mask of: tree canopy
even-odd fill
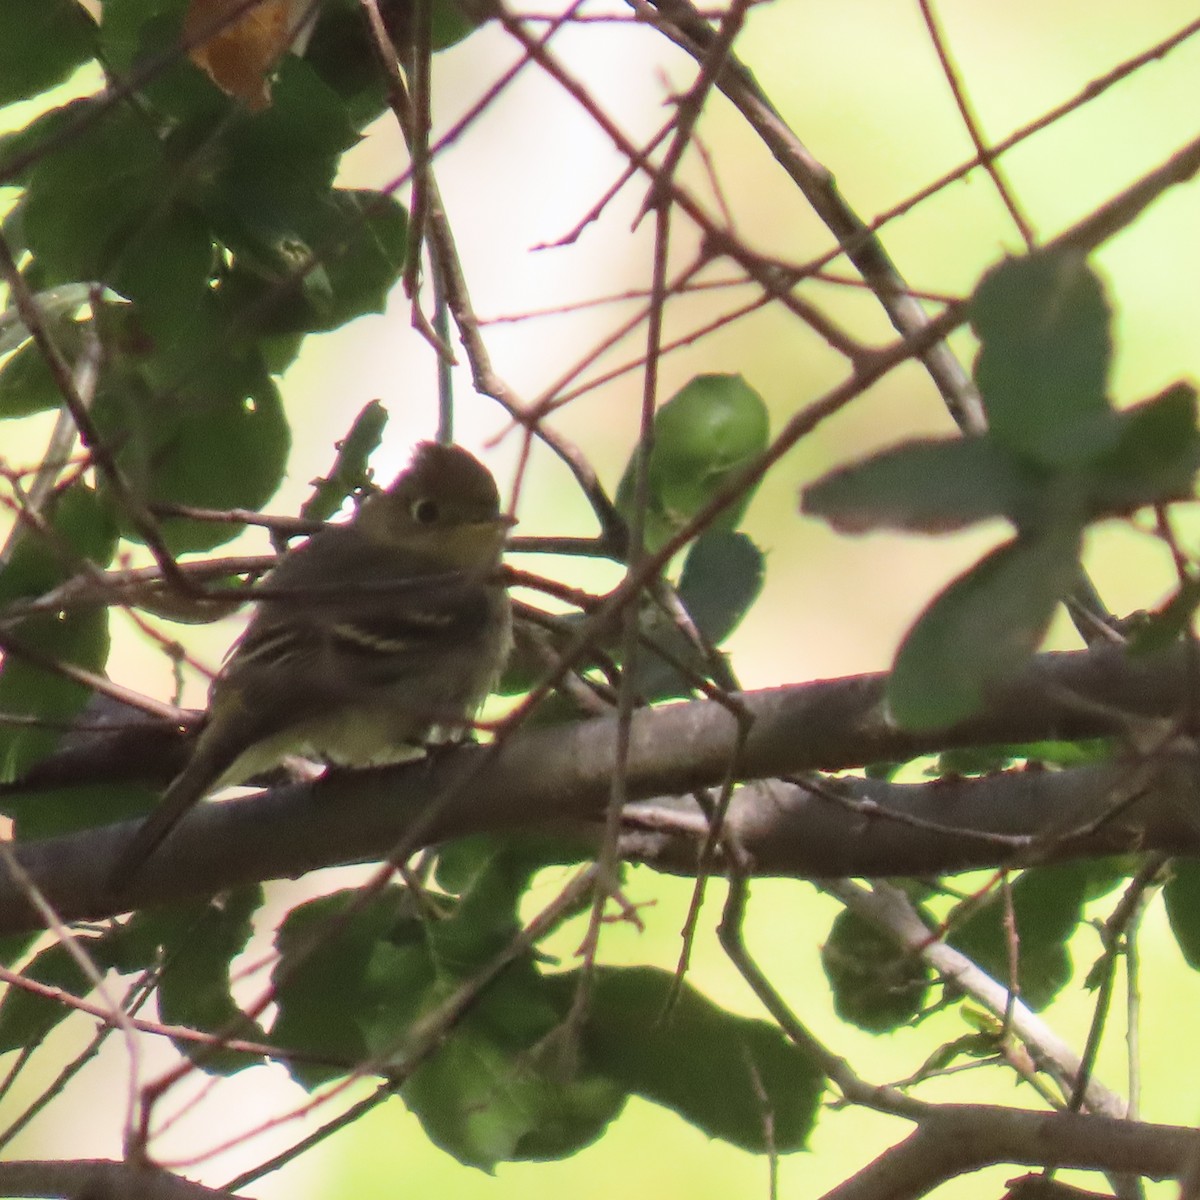
[[[0,1195],[243,1195],[397,1096],[432,1142],[468,1168],[568,1158],[603,1138],[634,1097],[669,1110],[705,1135],[761,1157],[772,1195],[787,1157],[810,1147],[835,1106],[893,1117],[890,1148],[874,1159],[841,1153],[836,1197],[914,1196],[991,1163],[1040,1169],[1011,1190],[1076,1191],[1053,1171],[1081,1167],[1105,1194],[1137,1197],[1145,1179],[1191,1179],[1200,1141],[1186,1104],[1172,1126],[1140,1119],[1137,1032],[1140,991],[1158,986],[1137,952],[1142,919],[1161,905],[1183,960],[1200,970],[1196,611],[1200,596],[1189,510],[1200,460],[1196,392],[1182,360],[1148,382],[1116,378],[1123,299],[1097,257],[1171,195],[1194,207],[1200,136],[1180,144],[1059,222],[1031,215],[1005,171],[1012,153],[1191,45],[1200,21],[1163,32],[1000,141],[987,139],[932,6],[913,6],[974,154],[890,211],[864,216],[833,179],[861,150],[851,142],[819,160],[740,52],[755,11],[743,0],[710,11],[680,0],[534,13],[493,0],[10,0],[0,15],[0,480],[0,805],[13,834],[0,848],[1,1146],[70,1103],[98,1052],[123,1138],[100,1158],[63,1128],[53,1161],[0,1161]],[[212,672],[194,629],[279,598],[261,581],[280,551],[351,512],[375,488],[396,412],[366,396],[330,400],[337,430],[296,512],[274,509],[309,419],[292,392],[305,346],[389,307],[409,319],[437,385],[411,401],[430,436],[482,446],[525,525],[529,471],[553,460],[562,482],[510,544],[517,644],[473,737],[397,766],[264,775],[249,794],[197,806],[136,875],[114,890],[113,862],[193,746],[202,714],[182,704],[183,682]],[[514,386],[492,359],[495,331],[471,299],[475,271],[437,180],[454,154],[476,155],[480,194],[491,185],[485,149],[530,150],[530,131],[486,124],[500,94],[525,70],[549,79],[558,104],[578,106],[619,168],[566,245],[631,197],[642,282],[565,375]],[[803,523],[836,534],[930,538],[980,527],[1001,532],[924,603],[885,670],[815,681],[786,672],[747,688],[730,641],[763,601],[777,550]],[[892,221],[966,177],[999,197],[1008,240],[953,294],[904,276],[888,253]],[[270,1063],[287,1069],[291,1099],[237,1131],[242,1142],[302,1112],[310,1124],[233,1176],[210,1144],[179,1163],[162,1152],[182,1094],[216,1112],[233,1077]],[[669,50],[674,79],[654,134],[629,133],[614,96],[565,65],[555,46],[607,22]],[[831,462],[810,456],[768,545],[752,516],[791,458],[898,372],[920,369],[929,420]],[[823,925],[789,933],[820,954],[822,988],[796,996],[746,924],[768,879],[822,899]],[[1115,526],[1155,547],[1171,570],[1135,611],[1116,611],[1089,573],[1092,539]],[[746,146],[763,149],[805,213],[801,232],[760,226],[721,187]],[[723,336],[760,309],[821,348],[831,383],[785,378]],[[645,963],[613,952],[669,875],[693,882],[676,950]],[[572,402],[623,378],[633,390],[604,420],[622,438],[624,469],[609,479],[569,423]],[[442,64],[489,35],[510,55],[472,95],[440,108]],[[119,660],[131,627],[177,675],[174,695],[129,686]],[[403,145],[386,187],[347,183],[347,157],[385,128]],[[925,1049],[903,1079],[846,1050],[912,1028]],[[691,960],[718,952],[747,1004],[702,986]],[[716,350],[675,387],[663,364],[693,342]],[[1127,1035],[1129,1079],[1105,1078],[1096,1056]],[[1086,991],[1087,1025],[1058,1029],[1056,1001]],[[678,304],[710,292],[717,316],[679,328]],[[945,1101],[939,1085],[973,1068],[971,1103]],[[274,554],[246,550],[245,530],[269,534]],[[572,503],[589,514],[586,537],[561,516]],[[1067,614],[1073,642],[1046,648]],[[353,863],[354,879],[308,875]],[[93,1036],[63,1052],[68,1028]]]

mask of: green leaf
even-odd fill
[[[368,190],[334,190],[312,226],[305,230],[328,278],[329,300],[314,329],[332,329],[363,314],[384,312],[390,290],[400,278],[405,262],[408,232],[407,212],[394,196]]]
[[[164,964],[158,984],[158,1008],[162,1021],[213,1034],[260,1041],[267,1040],[261,1028],[241,1010],[230,993],[231,960],[244,949],[253,931],[253,917],[264,901],[261,887],[247,887],[225,894],[218,900],[187,907],[173,935],[164,941]],[[176,1048],[204,1070],[216,1074],[231,1074],[262,1061],[262,1057],[209,1046],[184,1039],[175,1039]]]
[[[1032,868],[1023,871],[1012,885],[1011,892],[1018,958],[1019,995],[1033,1010],[1040,1010],[1050,1003],[1072,976],[1072,963],[1067,943],[1083,919],[1083,904],[1090,899],[1095,872],[1091,863],[1082,862]],[[1005,926],[1004,905],[998,889],[961,924],[951,919],[947,941],[974,961],[1002,985],[1009,984],[1010,941]]]
[[[556,1053],[554,1043],[514,1054],[469,1026],[458,1028],[439,1052],[416,1071],[402,1090],[405,1102],[420,1120],[430,1140],[465,1164],[490,1171],[501,1161],[563,1158],[594,1141],[625,1104],[626,1091],[600,1075],[580,1073],[573,1055]]]
[[[41,594],[75,573],[83,560],[99,567],[107,566],[115,551],[117,534],[94,490],[78,482],[57,495],[43,513],[53,533],[53,543],[41,535],[28,532],[19,537],[5,567],[0,573],[0,603]]]
[[[760,594],[765,576],[765,557],[746,534],[722,529],[709,529],[688,550],[677,594],[695,625],[712,646],[717,646],[733,633]],[[647,604],[642,617],[643,632],[651,645],[641,647],[635,687],[648,702],[693,694],[694,683],[651,647],[658,647],[702,677],[710,677],[714,672],[707,659],[657,605]],[[726,685],[723,662],[717,670],[719,684]]]
[[[189,0],[104,0],[100,30],[101,45],[107,62],[118,72],[126,75],[149,53],[178,46],[184,11]],[[150,31],[168,27],[172,41],[156,39]]]
[[[1170,926],[1185,961],[1195,970],[1200,970],[1200,862],[1181,858],[1174,860],[1169,878],[1163,888],[1163,897]]]
[[[307,207],[287,213],[287,225],[272,227],[260,222],[242,224],[231,237],[236,263],[221,285],[230,310],[253,312],[260,329],[275,334],[328,330],[367,313],[384,311],[389,293],[403,271],[407,241],[407,213],[397,200],[381,192],[335,190],[326,194],[313,194]]]
[[[239,364],[225,363],[226,378],[209,377],[213,391],[161,397],[131,386],[128,379],[114,378],[97,397],[95,416],[102,433],[120,447],[116,458],[143,504],[172,503],[218,508],[260,508],[274,493],[282,479],[290,443],[290,430],[277,387],[261,369],[249,361]],[[160,522],[162,536],[174,553],[210,549],[237,535],[238,526],[173,518]],[[115,509],[126,536],[138,541],[139,535],[119,508]]]
[[[835,1010],[840,1018],[868,1032],[879,1033],[889,1032],[911,1022],[924,1009],[932,976],[918,955],[901,947],[856,913],[845,909],[835,919],[828,937],[821,950],[822,963],[833,993]]]
[[[1196,471],[1200,466],[1200,435],[1197,431],[1197,398],[1195,388],[1179,382],[1158,396],[1120,413],[1117,422],[1117,440],[1110,450],[1087,467],[1090,507],[1097,515],[1125,515],[1143,506],[1192,497]]]
[[[76,131],[75,135],[40,159],[32,171],[21,215],[26,247],[34,253],[45,284],[106,279],[116,258],[170,191],[172,180],[157,137],[140,112],[125,106]]]
[[[206,224],[196,211],[184,205],[172,205],[151,215],[122,248],[109,275],[109,282],[114,289],[136,303],[140,321],[155,338],[182,341],[195,336],[194,317],[197,309],[206,299],[214,261],[214,245]]]
[[[363,128],[386,109],[386,85],[376,61],[374,46],[357,0],[325,0],[304,56],[324,81],[343,98],[356,128]],[[430,0],[431,49],[436,52],[458,43],[479,25],[479,17],[467,14],[459,0]],[[393,43],[406,59],[411,41],[411,26],[416,6],[406,2],[381,4],[382,14]]]
[[[95,26],[85,10],[76,0],[5,0],[0,21],[0,106],[27,99],[62,82],[78,67],[92,58],[95,47]]]
[[[935,778],[944,775],[966,776],[990,774],[1007,768],[1013,764],[1012,749],[1005,745],[986,745],[957,747],[946,750],[939,754],[934,765],[927,769],[926,774]]]
[[[326,1057],[346,1065],[342,1067],[292,1059],[287,1066],[298,1083],[311,1088],[367,1059],[369,1046],[364,1032],[387,1020],[402,1026],[412,1019],[435,981],[427,948],[411,938],[395,939],[396,930],[411,923],[410,899],[402,888],[390,888],[363,906],[353,890],[340,891],[292,909],[279,929],[276,942],[280,957],[271,979],[278,992],[277,1017],[270,1034],[272,1042],[284,1049]]]
[[[650,551],[656,550],[719,493],[768,446],[770,416],[762,399],[739,375],[698,375],[657,411],[654,423],[654,443],[648,468],[649,504],[644,527],[644,543]],[[616,505],[628,521],[633,513],[638,455],[634,452],[617,490]],[[711,528],[733,530],[738,526],[757,484],[723,511]]]
[[[48,289],[35,293],[34,298],[44,325],[56,331],[60,325],[75,328],[67,319],[76,317],[82,307],[91,303],[92,291],[88,285],[75,283]],[[30,338],[30,332],[24,323],[17,307],[13,305],[0,314],[0,355],[6,355],[19,349]]]
[[[340,99],[299,59],[289,55],[282,61],[270,108],[251,114],[236,108],[229,117],[193,199],[209,214],[221,238],[236,253],[255,247],[272,247],[282,239],[298,236],[313,216],[314,207],[327,202],[342,153],[358,141]]]
[[[674,1111],[708,1135],[756,1153],[795,1151],[804,1148],[812,1129],[826,1080],[774,1025],[730,1014],[685,983],[671,1009],[667,1007],[675,982],[673,974],[646,967],[622,968],[597,968],[582,1048],[587,1065],[623,1087]],[[577,972],[553,978],[570,996],[578,983]]]
[[[125,974],[133,974],[159,968],[162,963],[162,946],[179,936],[180,927],[186,927],[194,918],[194,912],[190,905],[138,909],[126,922],[111,923],[92,949],[92,956],[99,966]]]
[[[345,104],[348,116],[355,128],[362,129],[387,109],[387,84],[379,71],[371,36],[356,0],[327,0],[322,6],[304,57],[325,85],[338,94]]]
[[[498,1162],[514,1158],[519,1141],[537,1125],[539,1107],[537,1081],[529,1079],[516,1061],[486,1039],[459,1028],[433,1059],[422,1065],[406,1084],[403,1093],[408,1108],[419,1118],[430,1140],[465,1164],[491,1171]]]
[[[73,717],[83,709],[92,692],[87,686],[38,663],[37,659],[81,667],[99,674],[107,661],[110,643],[107,610],[95,609],[25,618],[10,632],[11,642],[38,657],[30,660],[14,652],[7,655],[0,671],[0,712],[32,718],[42,724],[23,725],[8,722],[0,726],[0,778],[16,778],[55,747]]]
[[[1097,738],[1074,741],[1045,740],[1032,742],[954,748],[939,754],[936,765],[926,773],[934,777],[944,774],[968,775],[989,773],[1008,768],[1018,759],[1034,764],[1073,767],[1111,760],[1114,754],[1111,740]]]
[[[522,834],[508,837],[482,835],[458,841],[440,851],[436,877],[440,886],[459,892],[457,902],[447,907],[442,918],[427,923],[423,933],[441,977],[468,978],[507,948],[520,929],[520,908],[535,874],[546,867],[573,864],[588,858],[588,851],[580,839],[541,834]],[[527,1011],[516,1019],[521,1027],[532,1021],[531,1031],[515,1035],[525,1044],[546,1032],[554,1018],[542,1012],[524,970],[533,960],[527,955],[510,966],[474,1010],[484,1014],[496,1003],[503,1008],[509,982],[524,990],[517,1005]],[[580,900],[581,912],[590,901]],[[512,1019],[500,1023],[513,1028]]]
[[[1016,520],[1036,495],[1036,477],[989,437],[913,440],[855,463],[835,469],[802,492],[801,511],[826,521],[838,532],[856,534],[884,528],[931,534],[954,531],[989,518],[1006,517]]]
[[[48,147],[53,140],[63,135],[63,131],[77,120],[84,120],[91,109],[95,108],[95,100],[82,98],[42,113],[23,127],[0,137],[0,185],[27,184],[34,167],[49,151]],[[17,244],[24,245],[23,236],[13,237],[14,227],[10,222],[12,218],[5,218],[6,234]]]
[[[108,614],[106,608],[36,615],[16,623],[6,632],[13,646],[27,649],[33,658],[9,652],[0,667],[0,711],[37,718],[47,725],[0,724],[0,778],[14,778],[53,747],[61,737],[61,726],[75,716],[91,696],[88,688],[40,664],[40,659],[72,664],[94,671],[102,671],[108,655]],[[91,489],[78,482],[57,496],[44,514],[54,535],[50,539],[28,531],[21,536],[0,577],[0,603],[43,594],[74,572],[85,561],[102,568],[110,561],[116,546],[116,529]]]
[[[1200,607],[1200,579],[1190,579],[1178,588],[1173,596],[1155,612],[1143,615],[1132,629],[1128,649],[1129,655],[1136,657],[1159,653],[1181,638],[1186,630],[1190,628],[1193,616]]]
[[[1061,524],[1019,537],[999,547],[941,593],[924,612],[901,644],[888,682],[886,699],[891,717],[902,729],[927,730],[948,726],[973,714],[983,705],[989,687],[1020,669],[1041,643],[1057,604],[1073,587],[1077,578],[1081,529],[1066,518]]]
[[[765,558],[762,552],[746,534],[711,528],[692,544],[685,560],[678,590],[680,598],[698,627],[713,644],[720,644],[734,632],[761,592],[765,575]]]
[[[68,1004],[10,985],[0,1005],[0,1053],[24,1049],[33,1049],[63,1020],[77,1011]],[[37,954],[21,973],[26,978],[48,987],[61,989],[72,995],[85,994],[92,989],[82,969],[63,944],[57,943]]]
[[[975,366],[975,379],[987,411],[990,436],[1019,456],[1051,468],[1065,468],[1088,462],[1114,444],[1117,424],[1107,398],[1107,380],[1111,356],[1110,311],[1101,282],[1077,250],[1042,251],[1006,261],[989,271],[977,288],[971,304],[971,324],[982,344]]]
[[[0,370],[0,418],[12,418],[58,408],[63,402],[63,397],[40,348],[31,339],[5,361]],[[62,335],[54,339],[69,361],[72,353]]]

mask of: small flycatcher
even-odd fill
[[[193,804],[220,788],[247,780],[294,755],[342,765],[369,766],[413,757],[415,748],[467,727],[496,680],[511,648],[511,607],[498,573],[510,519],[501,512],[497,486],[488,469],[461,447],[426,443],[417,447],[411,466],[386,490],[369,496],[348,523],[328,526],[285,555],[263,583],[269,591],[211,686],[208,714],[190,760],[121,853],[112,877],[118,887],[149,857]]]

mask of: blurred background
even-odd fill
[[[538,249],[569,234],[626,166],[592,118],[539,69],[529,64],[434,165],[496,370],[524,401],[572,389],[640,359],[645,347],[642,326],[564,384],[563,380],[643,303],[635,297],[577,309],[580,303],[645,291],[651,277],[652,223],[635,224],[646,190],[635,180],[567,245]],[[946,582],[1005,534],[999,525],[944,539],[839,536],[797,513],[797,491],[831,466],[916,434],[951,431],[951,423],[922,369],[900,368],[786,456],[763,484],[744,526],[769,556],[765,592],[727,648],[746,688],[885,669],[908,624]],[[847,202],[868,222],[972,157],[973,150],[914,0],[771,0],[752,9],[736,49],[802,142],[834,175]],[[768,1193],[768,1164],[701,1135],[668,1112],[636,1101],[600,1145],[564,1163],[502,1166],[493,1178],[462,1167],[431,1145],[397,1100],[247,1192],[264,1198],[448,1193],[465,1200],[607,1195],[711,1197]],[[986,138],[998,142],[1195,17],[1186,0],[1120,4],[944,1],[937,13]],[[1000,165],[1040,241],[1060,233],[1196,135],[1200,44],[1193,38],[1005,154]],[[295,435],[289,478],[270,508],[293,513],[360,407],[377,396],[392,415],[375,470],[387,479],[436,425],[435,360],[427,343],[411,329],[408,301],[398,293],[385,313],[310,339],[282,384]],[[1200,193],[1192,184],[1171,191],[1095,256],[1116,312],[1115,401],[1126,405],[1200,372],[1196,327]],[[877,1040],[847,1029],[832,1014],[817,951],[836,907],[803,883],[759,882],[753,892],[751,947],[813,1030],[879,1082],[911,1074],[931,1045],[929,1028]],[[712,166],[689,154],[681,178],[714,211],[727,204],[734,225],[763,255],[802,264],[834,244],[780,169],[723,98],[714,95],[697,129]],[[554,36],[555,56],[635,142],[644,144],[694,77],[694,64],[618,6],[590,6],[591,19]],[[843,361],[777,304],[699,338],[661,361],[662,400],[699,372],[738,372],[767,399],[775,427],[846,376]],[[911,286],[933,296],[964,297],[989,265],[1024,246],[987,176],[977,170],[883,227],[881,239]],[[1144,1116],[1187,1124],[1200,1116],[1200,1051],[1176,1035],[1200,1001],[1200,982],[1177,962],[1158,909],[1145,923],[1144,965],[1170,981],[1145,995]],[[256,1068],[224,1082],[185,1113],[173,1145],[204,1153],[194,1175],[216,1184],[295,1140],[330,1112],[288,1123],[225,1155],[207,1153],[232,1131],[303,1103],[281,1069]],[[636,441],[643,373],[635,366],[582,393],[549,418],[614,488]],[[812,1150],[780,1163],[781,1195],[817,1196],[906,1132],[897,1121],[858,1112],[827,1115]],[[115,1041],[89,1070],[96,1082],[90,1096],[63,1097],[13,1152],[26,1156],[54,1153],[56,1131],[72,1124],[71,1152],[115,1153],[126,1067]],[[1108,606],[1118,614],[1157,603],[1173,583],[1166,551],[1132,525],[1113,523],[1093,536],[1086,561]],[[503,31],[489,25],[434,60],[434,137],[454,124],[522,53]],[[592,534],[593,517],[563,467],[537,445],[516,504],[523,534]],[[614,926],[603,949],[611,961],[673,961],[690,888],[637,871],[630,898],[651,899],[645,934]],[[472,394],[468,372],[456,371],[456,433],[511,485],[521,442],[496,404]],[[871,295],[848,285],[807,283],[802,293],[867,343],[886,344],[894,335]],[[345,183],[380,187],[403,172],[408,159],[393,123],[385,117],[345,159]],[[131,628],[114,649],[111,673],[122,683],[164,696],[172,693],[171,663]],[[753,296],[745,287],[707,289],[667,305],[665,341],[700,329]],[[760,1016],[745,989],[711,946],[698,953],[692,978],[723,1004]],[[540,558],[529,566],[581,586],[603,589],[617,578],[611,567]],[[1045,1016],[1079,1046],[1090,1014],[1088,994],[1076,986]],[[236,626],[198,630],[197,653],[216,665]],[[1110,1036],[1099,1070],[1117,1090],[1125,1086],[1120,1043]],[[696,235],[681,216],[673,225],[673,266],[695,255]],[[998,1193],[1007,1171],[956,1183],[942,1194]],[[969,1082],[942,1081],[930,1098],[966,1097]],[[40,425],[28,423],[30,461],[40,454]],[[556,948],[569,957],[579,930],[567,929]],[[1053,634],[1057,646],[1077,645],[1065,622]],[[969,334],[952,343],[966,364],[973,354]],[[702,278],[730,279],[734,271],[718,261]],[[1100,946],[1080,945],[1081,978]],[[714,883],[706,927],[715,920],[721,888]],[[201,704],[205,682],[195,679],[185,696]],[[1007,1091],[997,1102],[1030,1103],[1029,1097]],[[27,117],[0,112],[10,128]]]

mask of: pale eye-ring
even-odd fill
[[[426,525],[435,523],[440,515],[439,505],[434,499],[423,497],[413,501],[410,508],[411,517],[419,524]]]

